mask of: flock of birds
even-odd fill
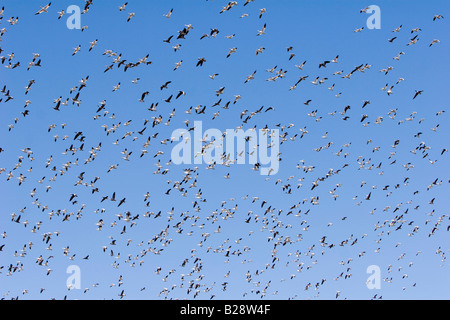
[[[411,195],[402,190],[417,180],[413,174],[448,158],[448,148],[434,150],[432,144],[421,141],[425,129],[438,135],[439,123],[430,129],[423,128],[410,138],[418,143],[409,155],[419,160],[402,164],[397,163],[397,151],[402,143],[401,139],[393,139],[392,145],[372,146],[367,154],[355,155],[351,141],[338,148],[324,127],[320,138],[326,143],[308,152],[320,153],[324,159],[332,157],[344,161],[340,167],[317,173],[317,164],[300,159],[293,168],[286,168],[288,161],[283,154],[311,136],[311,128],[294,123],[294,119],[273,125],[280,131],[280,167],[293,173],[282,179],[281,174],[265,177],[258,176],[259,164],[249,166],[270,192],[285,197],[280,202],[249,192],[216,203],[206,198],[205,194],[221,195],[213,187],[203,182],[202,176],[219,171],[222,164],[214,162],[198,165],[184,165],[177,169],[170,159],[170,151],[175,142],[164,127],[174,128],[175,117],[185,117],[180,124],[190,132],[194,129],[194,120],[220,121],[220,115],[239,109],[239,128],[261,129],[253,120],[267,118],[281,110],[276,107],[242,106],[243,94],[227,98],[227,85],[223,84],[210,95],[217,100],[214,104],[185,107],[180,102],[190,93],[181,88],[173,88],[173,80],[163,80],[156,92],[170,92],[165,99],[151,101],[153,93],[147,88],[129,100],[144,106],[149,117],[140,122],[126,111],[120,116],[111,111],[112,99],[103,99],[85,121],[91,121],[103,131],[102,137],[89,134],[89,130],[79,126],[72,133],[70,117],[62,124],[52,123],[45,127],[49,135],[41,138],[53,144],[54,154],[42,155],[30,147],[7,145],[6,140],[17,132],[20,122],[41,120],[38,113],[31,112],[33,92],[40,82],[26,78],[24,91],[1,84],[1,109],[19,106],[21,110],[7,128],[2,128],[0,181],[4,185],[18,185],[20,191],[29,194],[29,202],[10,214],[10,225],[2,225],[0,240],[0,278],[17,276],[28,269],[51,277],[57,268],[65,269],[52,261],[61,257],[81,266],[88,265],[97,256],[111,260],[110,268],[119,270],[120,276],[112,283],[92,282],[81,289],[86,294],[101,286],[110,288],[118,298],[137,295],[122,287],[133,268],[142,268],[162,279],[161,283],[150,283],[148,287],[159,288],[158,298],[188,298],[213,299],[233,285],[231,279],[249,284],[250,288],[242,293],[242,298],[274,298],[283,294],[283,282],[292,281],[299,290],[291,299],[306,295],[317,297],[331,282],[351,279],[355,262],[367,254],[368,239],[375,237],[376,254],[382,250],[381,242],[389,242],[390,234],[400,234],[404,242],[413,237],[431,238],[450,231],[449,216],[434,209],[434,196],[423,205],[421,199],[437,188],[448,188],[449,179],[430,177],[428,185],[415,185],[416,190]],[[358,193],[352,200],[358,207],[368,203],[375,197],[388,201],[394,194],[403,198],[402,202],[360,213],[379,218],[373,230],[356,229],[339,240],[331,234],[312,234],[319,201],[329,196],[339,208],[341,187],[347,183],[346,175],[355,177],[364,170],[379,176],[392,165],[406,173],[401,180],[376,186],[364,181],[352,190]],[[345,92],[335,91],[341,83],[371,72],[374,67],[368,63],[360,64],[349,70],[336,70],[322,76],[312,74],[329,70],[345,58],[342,53],[313,65],[310,59],[299,59],[293,46],[287,46],[279,64],[288,63],[295,71],[277,65],[251,72],[242,79],[242,86],[249,86],[258,76],[267,74],[265,85],[291,78],[292,83],[286,86],[286,93],[332,82],[325,91],[332,91],[338,99]],[[98,51],[103,39],[90,40],[87,50],[89,54],[103,55],[110,62],[100,71],[105,78],[113,73],[121,77],[134,70],[143,74],[127,84],[120,77],[107,95],[115,95],[124,85],[139,86],[148,70],[156,63],[148,53],[135,61],[125,54],[108,48]],[[157,165],[153,175],[166,179],[166,188],[160,184],[155,192],[130,189],[130,193],[143,195],[138,205],[124,190],[107,193],[108,183],[102,184],[128,163],[141,166]],[[299,104],[319,129],[325,117],[344,124],[358,118],[354,125],[370,127],[382,124],[385,119],[381,114],[375,120],[368,110],[372,107],[369,97],[357,105],[347,105],[326,115],[310,98]],[[13,48],[8,47],[8,31],[21,22],[18,16],[7,17],[11,9],[3,7],[0,12],[1,65],[9,72],[24,69],[44,72],[51,61],[34,52],[30,62],[17,61]],[[87,104],[82,99],[95,83],[87,74],[64,95],[53,96],[52,112],[60,114]],[[182,56],[184,42],[196,36],[202,41],[223,36],[218,27],[202,33],[191,24],[186,24],[180,31],[161,40],[161,44]],[[83,228],[106,234],[100,247],[74,250],[76,241],[54,227],[66,229],[79,222],[89,221],[93,216],[96,224],[84,223]],[[231,1],[215,14],[225,15],[239,7],[249,10],[239,18],[256,15],[261,22],[254,35],[263,38],[270,29],[263,20],[269,10],[256,8],[258,1],[246,0],[242,3]],[[394,47],[403,32],[411,37],[399,46],[401,51],[392,60],[397,64],[411,47],[420,45],[421,28],[406,29],[401,25],[392,31],[396,35],[386,41]],[[309,270],[317,268],[322,257],[343,246],[353,255],[341,260],[336,267],[331,267],[317,279],[308,277]],[[42,294],[55,288],[43,286],[38,288],[9,288],[1,293],[3,298],[20,299],[30,293]],[[382,268],[385,284],[409,277],[404,270],[415,264],[411,261],[405,266]],[[55,3],[49,3],[35,12],[35,19],[61,19],[68,13],[54,10]],[[419,119],[415,110],[406,119],[396,120],[399,108],[388,111],[387,118],[397,121],[399,128],[409,123],[424,127],[425,118]],[[60,179],[72,190],[65,195],[66,206],[60,207],[61,199],[52,196]],[[240,180],[233,173],[235,161],[222,154],[227,174],[214,179]],[[126,15],[123,23],[132,24],[136,16],[126,1],[116,9]],[[389,98],[406,78],[401,77],[381,86]],[[420,101],[427,91],[415,87],[406,98],[408,103]],[[172,247],[179,262],[172,267],[165,266],[163,258]],[[168,79],[175,72],[182,72],[185,61],[180,58],[163,76]],[[218,267],[211,267],[210,256],[217,261],[223,260],[228,271],[224,274],[217,274]],[[344,214],[335,222],[325,224],[328,231],[353,218]],[[224,64],[240,53],[234,45],[223,56]],[[217,71],[207,76],[207,81],[221,81],[221,65],[216,65]],[[384,147],[392,150],[377,164],[372,158]],[[119,160],[101,152],[108,148],[121,149]],[[197,71],[208,65],[208,57],[200,57],[194,63]],[[95,160],[102,157],[111,162],[106,166],[92,170]],[[146,225],[147,240],[134,235],[139,225]],[[446,249],[438,245],[434,250],[445,265]],[[293,266],[294,271],[287,277],[279,278],[278,270]],[[159,198],[172,208],[167,212],[153,205]],[[75,44],[71,57],[82,54],[86,46]],[[88,14],[96,2],[87,0],[81,14]],[[2,158],[20,152],[16,162],[8,164]],[[160,18],[171,19],[178,12],[172,8]],[[69,286],[63,294],[52,298],[67,298],[75,288]],[[444,22],[444,17],[439,14],[429,18],[435,24]],[[264,242],[256,242],[260,249],[250,246],[259,232]],[[265,250],[264,258],[251,258],[255,250]],[[395,67],[389,66],[378,70],[387,77]],[[194,245],[186,252],[176,246],[190,242]],[[430,39],[426,47],[439,46],[439,39]],[[262,46],[255,49],[255,56],[263,55],[266,48]],[[211,142],[202,141],[202,153],[212,146]],[[410,258],[406,248],[396,260]],[[432,121],[438,121],[446,112],[442,108]],[[336,299],[346,295],[341,289],[334,292]],[[58,164],[56,153],[62,154],[65,160]],[[374,144],[375,137],[366,139],[366,146]],[[11,234],[26,231],[20,239]],[[234,262],[242,263],[244,268],[235,268]],[[358,27],[353,33],[363,32],[364,27]],[[89,36],[86,25],[80,31]],[[236,34],[224,35],[231,40]],[[45,175],[35,178],[36,171]],[[116,185],[124,183],[112,178]],[[67,243],[62,248],[54,244]],[[301,75],[290,78],[296,71]],[[379,299],[383,296],[376,294],[372,297]],[[303,72],[310,66],[309,75]],[[48,160],[39,163],[41,156]],[[129,209],[140,205],[140,210]],[[306,283],[300,287],[300,278]],[[148,289],[145,285],[139,293]]]

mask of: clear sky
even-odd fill
[[[0,69],[0,88],[7,87],[0,95],[0,169],[0,232],[7,236],[0,236],[0,294],[3,298],[44,299],[118,299],[123,289],[127,299],[194,299],[221,299],[336,299],[368,299],[381,296],[385,299],[448,299],[449,183],[448,125],[449,23],[448,1],[320,1],[256,0],[244,6],[245,0],[220,14],[229,1],[129,1],[124,11],[120,11],[121,1],[94,0],[87,13],[80,15],[84,31],[66,28],[67,14],[58,19],[58,12],[72,4],[84,8],[85,1],[53,1],[47,12],[35,13],[48,2],[5,0],[0,5],[5,7],[0,23],[3,63]],[[280,146],[279,172],[272,176],[260,175],[251,164],[218,165],[208,170],[208,164],[167,165],[175,143],[161,144],[175,129],[192,128],[194,121],[202,121],[203,130],[216,128],[222,131],[239,127],[277,129],[287,139]],[[359,11],[372,4],[380,7],[381,29],[369,29],[365,22],[371,15]],[[81,289],[67,290],[67,268],[74,264],[81,269]],[[369,265],[380,267],[381,288],[370,290],[366,285]],[[147,56],[151,64],[142,63],[124,72],[124,66]],[[189,181],[176,190],[173,183],[182,181],[188,168],[192,170]],[[185,25],[193,25],[183,40],[176,38]],[[41,66],[27,68],[36,52]],[[200,38],[216,27],[219,31],[216,37]],[[136,220],[125,221],[116,215],[128,213]],[[312,190],[313,182],[326,176],[332,168],[333,172]],[[367,67],[353,72],[349,80],[341,77],[362,65]],[[152,127],[153,117],[162,116],[162,123]],[[197,114],[193,108],[206,105],[205,113]],[[69,104],[54,108],[59,97]],[[80,106],[71,103],[79,91]],[[89,76],[85,87],[80,89],[80,80]],[[202,66],[195,66],[201,56],[207,60]],[[262,107],[261,111],[243,123],[245,118]],[[45,233],[52,233],[48,243],[42,240]],[[311,83],[317,77],[325,83],[315,85]],[[88,47],[93,40],[99,40],[90,52]],[[101,219],[104,224],[100,232],[96,226]],[[320,64],[338,57],[337,63]],[[308,77],[290,90],[303,75]],[[223,95],[217,96],[215,92],[224,86]],[[279,71],[283,76],[268,82]],[[152,104],[159,103],[155,111],[148,110]],[[19,187],[19,175],[27,177]],[[30,79],[35,81],[25,95]],[[10,274],[10,265],[20,267]],[[257,35],[266,23],[265,34]],[[255,71],[254,79],[243,83]],[[238,49],[227,58],[230,48]],[[137,101],[148,91],[143,103]],[[417,43],[407,45],[417,35]],[[85,163],[95,153],[95,161]],[[115,192],[117,202],[109,201]],[[445,18],[432,20],[439,13]],[[104,99],[105,108],[97,112]],[[168,81],[167,90],[159,88]],[[414,100],[416,90],[423,91]],[[149,147],[142,146],[151,137]],[[121,64],[113,62],[120,55]],[[35,263],[42,256],[44,264]],[[173,9],[170,18],[163,16]],[[296,67],[307,61],[302,70]],[[234,104],[236,94],[242,97]],[[170,43],[162,42],[172,36]],[[127,22],[130,13],[136,14]]]

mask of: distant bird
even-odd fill
[[[135,18],[135,13],[133,12],[129,14],[127,20],[128,23],[134,16]]]
[[[81,45],[78,45],[76,48],[75,47],[73,52],[72,55],[73,56],[80,51],[81,47]]]
[[[173,12],[173,8],[166,14],[163,15],[167,18],[170,18]]]
[[[46,13],[49,11],[47,11],[51,5],[51,2],[49,3],[43,7],[41,7],[41,9],[34,14],[37,15],[44,13]]]
[[[422,94],[423,90],[415,90],[415,93],[413,97],[413,101],[418,95]]]
[[[203,63],[206,62],[206,59],[202,57],[203,58],[198,58],[198,61],[196,65],[197,67],[199,66],[203,66]]]
[[[430,47],[434,44],[438,43],[441,41],[437,39],[436,39],[432,40],[432,41],[429,46]]]
[[[126,9],[127,4],[128,6],[128,2],[125,2],[123,5],[118,7],[119,9],[119,11],[125,11]]]
[[[261,30],[258,30],[257,36],[259,36],[267,33],[265,33],[266,28],[266,24],[265,23]]]

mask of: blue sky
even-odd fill
[[[96,1],[80,20],[86,31],[67,29],[67,14],[58,20],[58,12],[72,4],[84,7],[84,1],[53,1],[46,14],[34,15],[45,2],[7,0],[0,28],[7,28],[0,43],[3,57],[14,52],[13,64],[20,60],[20,67],[14,69],[0,68],[0,88],[6,85],[14,99],[1,102],[0,131],[0,168],[6,168],[0,175],[1,204],[0,229],[8,235],[0,240],[5,246],[0,255],[0,294],[6,298],[18,296],[23,299],[117,299],[123,289],[127,299],[192,299],[195,289],[188,294],[189,281],[200,284],[198,299],[259,299],[267,283],[264,299],[334,299],[338,290],[340,299],[370,299],[376,294],[386,299],[448,299],[449,272],[446,257],[448,249],[448,152],[440,153],[448,144],[448,90],[445,76],[449,74],[448,13],[445,1],[380,1],[370,4],[359,1],[254,1],[243,7],[244,1],[224,13],[219,13],[229,1],[129,1],[125,11],[119,12],[120,1]],[[253,116],[243,128],[271,128],[286,132],[288,140],[280,145],[281,159],[279,172],[270,178],[251,170],[252,165],[216,166],[214,170],[206,170],[207,165],[167,165],[173,145],[159,143],[176,129],[187,128],[184,121],[203,121],[203,128],[234,129],[242,124],[239,113],[256,111],[262,106],[275,109]],[[102,53],[110,49],[132,63],[148,55],[151,65],[140,65],[125,72],[117,66],[105,73],[113,58]],[[69,104],[55,111],[53,99],[71,97],[70,90],[88,75],[87,86],[80,91],[81,106]],[[381,8],[381,30],[369,30],[365,24],[369,15],[359,11],[372,4]],[[174,182],[183,180],[185,169],[198,167],[197,187],[185,183],[186,197],[172,187]],[[81,290],[66,289],[66,268],[75,264],[81,269]],[[372,264],[380,267],[382,280],[380,290],[368,290],[366,268]],[[74,141],[75,133],[81,131],[85,137],[83,152],[62,154],[72,143],[77,149],[82,142]],[[272,270],[274,241],[267,241],[276,232],[281,244],[288,236],[294,243],[276,246],[276,263]],[[215,209],[220,213],[222,206],[234,216],[215,222],[209,218]],[[128,211],[139,216],[133,227],[115,216]],[[92,186],[75,185],[81,172],[88,185],[96,176],[99,192],[92,194]],[[345,79],[332,73],[342,70],[344,76],[363,63],[372,66]],[[152,128],[152,117],[162,116],[165,123],[175,107],[175,115],[168,126],[161,124]],[[275,82],[265,80],[274,75],[265,70],[275,67],[288,72]],[[161,242],[147,243],[169,225],[166,246]],[[312,182],[326,175],[329,169],[340,170],[311,191]],[[90,150],[102,142],[102,146],[94,162],[84,164]],[[49,211],[65,210],[75,213],[65,222],[62,215],[49,218]],[[106,100],[107,115],[93,120],[101,100]],[[42,66],[26,69],[34,54],[39,52]],[[52,251],[42,240],[42,233],[60,231],[50,240]],[[402,222],[374,230],[376,224],[388,223],[403,213]],[[144,157],[139,157],[146,139],[157,133]],[[123,206],[101,198],[116,193],[116,199],[127,198]],[[207,106],[206,114],[184,113],[197,105]],[[34,244],[23,257],[13,255],[31,240]],[[175,39],[187,23],[194,27],[184,39]],[[183,212],[194,219],[184,220],[180,234],[175,226]],[[23,264],[23,271],[8,275],[8,265]],[[28,220],[28,226],[11,222],[11,213],[21,214],[21,222]],[[62,176],[58,174],[64,163],[79,161]],[[150,252],[140,258],[140,251],[151,248],[164,249],[159,256]],[[158,158],[169,174],[154,174]],[[52,255],[47,268],[34,263],[41,254],[45,260]],[[421,150],[411,153],[421,142],[430,147],[425,158]],[[296,167],[303,160],[315,170],[307,173]],[[120,124],[116,132],[107,135],[102,126]],[[216,38],[199,39],[214,28],[220,29]],[[319,64],[339,55],[339,61],[318,69]],[[243,97],[227,109],[222,108],[226,101],[233,101],[236,94]],[[22,116],[26,99],[30,99],[29,116]],[[33,162],[20,150],[29,147],[33,152]],[[317,77],[328,78],[323,85],[310,84]],[[162,213],[160,218],[144,218],[146,212]],[[122,159],[122,150],[132,151],[129,162]],[[227,247],[243,254],[225,257]],[[415,45],[406,46],[415,33],[420,40]],[[288,90],[302,76],[309,76],[293,90]],[[65,246],[70,246],[71,261],[62,253]],[[379,88],[394,85],[392,96]],[[32,78],[35,82],[26,96],[24,89]],[[17,178],[21,173],[28,178],[20,187]],[[199,57],[207,59],[203,67],[195,67]],[[256,70],[255,79],[245,84],[245,78]],[[5,20],[19,16],[18,24],[11,25]],[[36,233],[29,232],[38,221],[43,222]],[[138,101],[144,91],[150,91],[143,104]],[[322,236],[333,248],[319,246]],[[265,23],[267,27],[265,35],[255,36]],[[201,247],[202,233],[212,234]],[[290,183],[292,191],[288,195],[281,187]],[[148,111],[151,103],[159,103],[156,112]],[[338,199],[334,200],[330,193],[337,185]],[[70,194],[77,194],[77,204],[69,202]],[[98,39],[98,44],[89,52],[89,42]],[[149,207],[145,207],[144,194],[150,193]],[[105,222],[102,231],[96,231],[100,218]],[[430,230],[442,219],[436,232],[429,237]],[[225,86],[224,94],[217,98],[215,91]],[[20,156],[24,157],[20,168],[13,170]],[[310,204],[312,196],[319,197],[319,205]],[[118,169],[107,173],[110,165],[119,164]],[[225,58],[232,47],[238,50],[229,58]],[[340,114],[348,104],[347,120]],[[388,111],[397,110],[394,120],[389,117]],[[201,188],[203,202],[194,196]],[[432,21],[435,14],[441,14],[446,18]],[[51,155],[54,159],[48,168],[44,165]],[[325,283],[314,290],[314,284],[324,279]],[[179,60],[183,60],[181,68],[172,71]],[[309,132],[300,140],[301,127]],[[159,89],[166,81],[171,81],[166,90]],[[222,106],[210,107],[222,97]],[[443,182],[426,190],[436,179]],[[259,47],[265,47],[263,54],[254,54]],[[174,34],[170,44],[161,41]],[[306,61],[303,71],[294,67]],[[174,8],[170,19],[162,16]],[[72,56],[72,52],[80,44],[81,51]],[[267,8],[262,18],[258,17],[261,8]],[[166,219],[174,206],[173,220]],[[392,66],[387,75],[379,70]],[[328,149],[313,151],[332,142]],[[75,218],[83,203],[82,217]],[[413,100],[415,90],[424,92]],[[137,14],[127,23],[129,12]],[[187,93],[175,100],[179,90]],[[200,262],[201,270],[190,273]],[[366,161],[360,170],[358,159]],[[363,100],[371,102],[362,110]],[[428,46],[434,38],[441,42]],[[269,205],[274,212],[264,214]],[[176,53],[172,46],[182,44]],[[392,58],[404,52],[399,61]],[[161,149],[164,155],[152,157]],[[199,213],[192,207],[198,201]],[[163,101],[173,94],[171,103]],[[419,231],[409,236],[416,225]],[[7,182],[8,172],[15,176]],[[120,82],[120,90],[111,91]],[[307,116],[316,109],[316,117]],[[391,31],[402,25],[399,33]],[[420,33],[410,32],[420,26]],[[8,131],[17,116],[18,122]],[[37,195],[29,197],[35,187]],[[214,112],[221,114],[212,121]],[[132,136],[121,139],[129,131]],[[146,127],[143,135],[136,133]],[[208,76],[217,73],[213,81]]]

